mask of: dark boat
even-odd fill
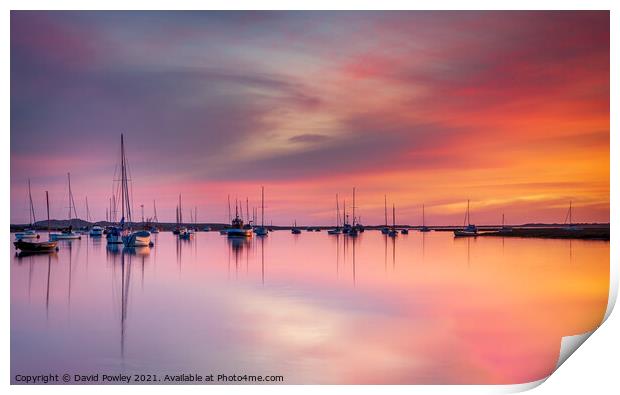
[[[18,249],[23,253],[44,253],[58,251],[57,242],[56,240],[42,241],[26,241],[21,239],[14,242],[14,246]],[[48,193],[46,190],[47,217],[48,215],[48,234],[49,232],[49,202]]]
[[[37,253],[41,253],[54,251],[58,251],[57,243],[59,242],[55,241],[31,242],[22,240],[14,241],[14,246],[18,249],[24,252]]]

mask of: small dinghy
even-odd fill
[[[22,240],[18,240],[14,242],[14,246],[18,249],[23,252],[34,253],[43,253],[50,252],[58,250],[57,241],[50,241],[34,242]]]
[[[45,253],[58,251],[58,242],[54,240],[46,241],[27,241],[19,239],[14,242],[14,246],[22,253],[32,254],[35,253]],[[47,212],[48,218],[48,234],[49,232],[49,201],[48,192],[46,191]]]

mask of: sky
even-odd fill
[[[283,225],[335,223],[336,193],[351,208],[352,188],[356,187],[356,213],[364,224],[384,224],[384,195],[396,208],[396,223],[421,224],[423,204],[428,225],[462,224],[468,198],[471,202],[471,220],[477,224],[498,224],[505,213],[506,223],[564,222],[570,201],[575,222],[609,222],[609,13],[605,11],[499,12],[462,11],[336,12],[60,12],[11,11],[11,223],[28,223],[27,182],[30,178],[37,220],[45,218],[45,190],[49,191],[51,218],[68,218],[67,175],[69,171],[78,217],[86,218],[86,196],[93,219],[104,220],[119,159],[120,133],[124,134],[132,181],[134,218],[139,220],[141,203],[147,217],[152,216],[155,199],[159,221],[174,221],[179,193],[183,196],[184,219],[196,207],[200,222],[227,222],[227,197],[250,200],[250,207],[260,206],[260,187],[265,186],[265,221]]]

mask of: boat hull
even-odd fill
[[[107,243],[110,244],[121,244],[123,243],[121,235],[119,234],[108,233],[106,236]]]
[[[139,232],[134,232],[127,235],[122,238],[124,245],[128,247],[143,247],[150,246],[151,243],[150,238],[151,234],[147,231],[137,231]]]
[[[56,251],[58,249],[56,241],[40,242],[31,242],[19,240],[19,241],[14,242],[14,246],[18,249],[24,252],[35,253],[40,253]]]
[[[478,236],[478,232],[476,231],[457,230],[454,231],[454,236],[457,237],[474,237]]]
[[[15,237],[17,240],[26,239],[32,239],[41,237],[36,233],[32,232],[18,232],[20,233],[15,233]]]
[[[238,229],[232,228],[234,229],[228,229],[226,233],[229,238],[241,237],[243,238],[248,237],[252,237],[252,230],[250,229]]]
[[[77,239],[81,239],[81,234],[72,232],[71,233],[67,233],[53,234],[50,235],[50,239],[53,241],[58,240],[66,240]]]
[[[255,228],[254,232],[259,236],[267,236],[268,234],[268,230],[266,228],[262,227],[257,227],[259,228]]]

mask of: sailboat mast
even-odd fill
[[[250,219],[249,206],[249,200],[247,196],[246,199],[246,215],[247,219],[246,217],[247,222],[250,222],[251,217]]]
[[[121,135],[121,220],[124,221],[125,215],[125,178],[124,147],[124,137],[122,133]]]
[[[89,208],[88,201],[88,199],[86,195],[85,200],[87,216],[87,221],[90,221],[91,219]]]
[[[393,204],[393,229],[395,229],[395,205]]]
[[[424,228],[425,224],[425,207],[423,203],[423,212],[422,225]]]
[[[230,195],[228,195],[228,215],[229,221],[230,223],[232,219],[231,216],[231,206]]]
[[[353,198],[352,215],[353,215],[352,222],[352,226],[355,226],[356,217],[355,216],[355,187],[353,187]]]
[[[569,225],[572,226],[572,201],[570,201],[569,204]]]
[[[31,228],[36,221],[33,203],[31,192],[31,188],[30,179],[28,179],[28,191],[29,195],[30,213],[29,211],[30,222]]]
[[[388,196],[384,195],[384,209],[385,223],[385,227],[389,226],[388,225],[388,221],[387,206],[387,197]]]
[[[264,227],[264,186],[262,186],[261,189],[261,227]]]
[[[339,194],[336,194],[336,204],[337,208],[336,223],[336,227],[338,228],[340,224],[339,204],[338,195]]]
[[[153,200],[154,219],[154,222],[157,223],[158,223],[157,213],[156,208],[155,200]]]
[[[181,194],[179,194],[179,203],[178,208],[179,224],[181,224],[183,223],[182,214],[182,207]]]
[[[48,235],[50,232],[50,224],[49,207],[49,200],[48,191],[46,191],[46,199],[47,217],[47,221]]]

